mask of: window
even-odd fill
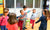
[[[40,8],[40,0],[35,0],[35,8]]]
[[[16,0],[16,8],[22,8],[24,5],[24,0]]]
[[[26,6],[29,8],[33,8],[33,0],[26,0]]]
[[[21,8],[25,5],[29,8],[34,8],[32,7],[36,8],[40,8],[40,0],[4,0],[5,2],[5,7],[8,8]]]
[[[6,0],[6,8],[14,8],[14,0]]]

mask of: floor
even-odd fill
[[[28,24],[30,23],[28,21],[26,25],[27,29],[24,30],[39,30],[40,22],[34,25],[34,29],[31,28],[32,24]],[[50,30],[50,20],[48,20],[47,25],[47,30]],[[37,17],[36,22],[38,19]],[[19,30],[20,30],[20,29],[19,28]]]
[[[50,30],[50,20],[48,20],[47,29],[48,30]]]
[[[34,29],[31,28],[32,24],[28,24],[30,23],[28,21],[26,24],[27,29],[25,30],[39,30],[40,22],[34,25]],[[47,30],[50,30],[50,20],[48,20],[47,25]],[[39,18],[36,19],[36,20],[37,21]],[[18,29],[20,30],[20,28]],[[0,28],[0,30],[1,30],[1,29]]]

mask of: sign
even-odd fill
[[[0,14],[3,14],[3,0],[0,0]]]

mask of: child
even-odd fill
[[[33,9],[33,11],[32,15],[30,19],[30,23],[32,24],[32,29],[33,29],[35,21],[36,15],[36,9]]]
[[[16,14],[12,13],[10,13],[9,16],[8,22],[6,26],[8,30],[18,30],[18,26],[16,18]]]
[[[23,12],[25,11],[21,10],[20,11],[21,15],[20,16],[20,23],[21,21],[20,25],[21,23],[20,30],[22,30],[23,27],[23,30],[26,30],[24,29],[25,25],[25,21],[24,21],[26,18],[26,14],[28,14]]]
[[[23,9],[24,13],[28,13],[32,11],[29,10],[28,11],[26,6],[23,6]],[[24,20],[25,22],[26,25],[26,21],[28,18],[27,14],[26,16],[27,16],[26,20]],[[26,27],[23,28],[28,29]],[[24,24],[23,26],[25,26]]]
[[[7,16],[9,12],[9,9],[5,8],[4,9],[4,13],[2,17],[0,18],[0,22],[1,30],[7,30],[6,26],[7,22],[7,21],[9,17]]]
[[[45,9],[43,12],[43,16],[39,17],[41,18],[35,23],[37,23],[41,21],[41,23],[39,29],[40,30],[47,30],[47,17],[46,13],[47,13]]]

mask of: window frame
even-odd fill
[[[8,8],[11,9],[17,9],[16,6],[16,0],[14,0],[14,8]],[[33,0],[33,8],[37,9],[39,8],[35,8],[35,0]],[[40,8],[42,8],[42,0],[40,0]],[[4,0],[4,8],[6,8],[6,4],[5,6],[6,3],[6,0]],[[26,0],[24,0],[24,5],[26,5]]]

